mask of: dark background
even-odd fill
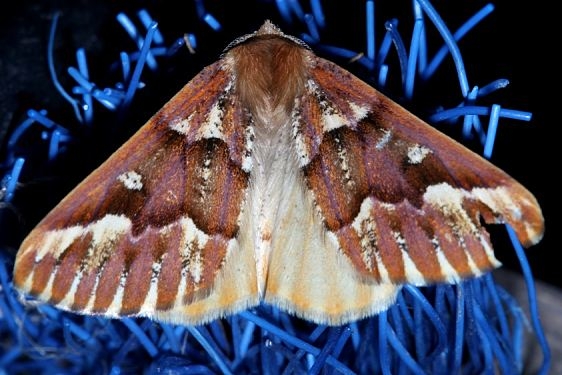
[[[205,1],[207,8],[223,25],[223,31],[216,33],[196,18],[195,7],[188,0],[182,9],[168,2],[144,1],[84,1],[28,1],[12,2],[10,12],[5,8],[0,17],[0,146],[3,153],[7,136],[23,120],[28,109],[48,109],[50,118],[72,128],[76,123],[72,111],[53,86],[46,59],[48,34],[54,12],[61,11],[55,46],[55,64],[61,81],[69,89],[73,84],[65,73],[66,66],[76,66],[74,55],[77,48],[84,47],[88,56],[91,76],[103,86],[111,86],[118,78],[107,74],[107,68],[123,49],[135,50],[134,45],[115,20],[116,13],[123,10],[134,20],[136,11],[144,6],[157,21],[168,43],[188,32],[196,33],[199,39],[196,56],[184,51],[162,62],[159,72],[142,74],[148,88],[137,94],[129,117],[119,119],[99,106],[96,110],[96,129],[88,140],[71,149],[58,161],[33,168],[30,160],[12,206],[0,208],[0,244],[14,254],[24,235],[77,183],[102,161],[204,66],[216,60],[224,47],[234,38],[257,29],[265,18],[270,18],[287,33],[298,36],[305,28],[299,21],[290,26],[281,21],[273,1]],[[557,260],[558,242],[556,235],[560,221],[554,210],[557,176],[561,170],[557,146],[550,141],[558,124],[554,101],[558,94],[558,73],[553,55],[558,43],[553,30],[556,24],[549,21],[549,13],[556,13],[531,3],[503,0],[492,2],[497,9],[459,42],[470,85],[483,86],[498,78],[508,78],[511,84],[481,103],[498,103],[507,108],[533,112],[531,123],[501,118],[497,143],[491,160],[527,187],[541,204],[546,221],[546,233],[543,241],[526,252],[536,278],[562,288],[561,270]],[[327,27],[322,34],[322,42],[360,51],[364,50],[364,1],[339,2],[330,8],[324,0]],[[402,101],[396,88],[390,88],[387,93],[423,119],[438,103],[449,108],[462,100],[449,59],[432,81],[417,86],[413,102]],[[390,2],[376,1],[377,44],[384,32],[381,21],[396,17],[400,19],[400,32],[407,42],[411,20],[411,1]],[[453,31],[488,2],[482,1],[432,1],[434,6]],[[508,269],[521,270],[502,227],[490,229],[498,256]],[[437,128],[459,139],[458,126],[437,124]],[[355,65],[332,59],[367,80],[367,76]],[[477,143],[464,143],[480,154],[483,149]]]

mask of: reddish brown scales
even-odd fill
[[[91,240],[91,236],[86,236],[76,240],[70,247],[59,259],[59,264],[53,281],[51,302],[56,304],[62,301],[62,300],[69,292],[75,277],[80,272],[80,268],[84,260],[87,256],[88,245]]]
[[[160,260],[160,271],[158,275],[156,310],[167,310],[172,308],[176,300],[178,290],[181,280],[181,275],[183,263],[179,250],[183,234],[179,225],[173,225],[166,234],[167,241],[166,252]]]

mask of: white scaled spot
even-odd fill
[[[134,171],[128,171],[118,176],[117,179],[121,182],[122,182],[125,187],[130,190],[135,190],[139,191],[143,188],[142,177],[141,175]]]
[[[383,130],[383,134],[380,139],[379,139],[375,145],[375,149],[379,150],[383,149],[390,140],[392,135],[392,132],[389,130],[385,130],[387,129]]]
[[[338,113],[333,111],[332,107],[327,107],[322,114],[323,124],[323,129],[326,133],[332,130],[336,129],[345,125],[346,123],[345,119]]]
[[[431,150],[423,146],[416,144],[414,145],[409,147],[408,150],[407,155],[409,160],[408,160],[410,164],[420,164],[428,154],[432,152]]]
[[[367,107],[363,107],[352,102],[349,102],[349,105],[352,111],[353,111],[353,115],[356,122],[358,122],[363,119],[367,116],[369,112],[369,108]]]
[[[116,215],[108,214],[99,220],[87,226],[85,232],[92,232],[92,243],[88,250],[88,254],[87,258],[91,261],[95,259],[96,263],[91,263],[97,266],[100,260],[100,257],[104,256],[104,251],[108,251],[113,248],[118,239],[122,236],[130,232],[132,225],[130,219],[123,215]]]
[[[189,217],[183,217],[180,219],[180,223],[182,230],[182,240],[180,244],[180,254],[185,257],[192,257],[193,244],[197,244],[198,248],[203,248],[209,239],[209,236],[205,232],[201,231]]]
[[[57,260],[60,256],[76,239],[84,234],[84,228],[81,226],[74,226],[63,229],[50,231],[46,233],[37,253],[35,259],[36,263],[40,262],[47,253],[51,253]]]
[[[207,116],[206,122],[199,127],[199,134],[198,134],[200,138],[209,139],[213,138],[225,140],[223,132],[223,128],[222,124],[223,118],[223,110],[218,102],[213,105],[213,106]]]
[[[169,127],[174,130],[183,135],[187,135],[190,127],[190,123],[194,114],[192,114],[186,119],[181,119],[181,120],[170,123]]]
[[[472,195],[485,204],[494,212],[509,212],[513,215],[515,219],[519,220],[523,217],[519,207],[512,199],[507,189],[503,187],[498,187],[494,189],[486,188],[475,188],[471,191]]]

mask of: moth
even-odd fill
[[[17,289],[66,310],[109,317],[142,316],[165,322],[190,325],[200,324],[265,303],[319,324],[338,325],[382,312],[394,302],[402,284],[425,285],[456,282],[488,272],[499,265],[483,223],[508,223],[526,247],[541,240],[544,224],[541,210],[534,196],[506,173],[435,129],[341,67],[314,54],[300,39],[286,35],[267,20],[260,29],[231,43],[218,61],[203,69],[116,152],[63,199],[24,240],[16,258],[13,281]]]

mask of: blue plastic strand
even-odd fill
[[[242,343],[242,329],[238,315],[234,315],[228,318],[228,320],[230,323],[230,330],[233,354],[232,365],[233,368],[236,368],[238,364],[242,361],[244,356],[247,351],[247,342]],[[244,352],[244,354],[241,353]]]
[[[464,282],[460,282],[456,287],[456,302],[454,320],[454,329],[453,333],[454,337],[453,354],[450,362],[448,365],[448,373],[454,374],[455,373],[460,373],[463,355],[463,348],[465,329],[465,303]]]
[[[375,53],[376,49],[375,40],[376,40],[375,35],[376,30],[375,29],[375,6],[373,0],[366,0],[366,29],[367,33],[366,36],[367,58],[376,63],[375,58]]]
[[[83,102],[81,106],[85,124],[90,125],[93,119],[93,103],[92,96],[89,93],[82,95]],[[81,74],[87,79],[89,79],[89,73],[86,58],[85,52],[83,48],[78,48],[76,54],[78,68]]]
[[[285,21],[286,22],[290,24],[292,21],[291,10],[289,5],[286,0],[276,0],[277,9],[281,16]]]
[[[212,14],[208,13],[204,16],[203,20],[215,31],[220,31],[222,27],[220,23]]]
[[[151,26],[154,21],[155,22],[148,12],[144,9],[142,9],[137,12],[137,17],[138,15],[139,19],[147,31]],[[164,43],[164,39],[161,33],[157,28],[153,36],[153,43],[157,45],[160,44]]]
[[[37,310],[52,320],[57,322],[57,324],[61,326],[64,325],[60,322],[65,322],[67,330],[72,334],[78,337],[81,341],[87,342],[91,340],[92,338],[91,334],[79,325],[70,320],[64,318],[64,313],[60,310],[46,304],[42,304],[37,307]]]
[[[487,274],[482,276],[482,280],[485,284],[486,288],[492,303],[494,311],[494,315],[497,320],[499,327],[499,333],[503,339],[509,341],[510,339],[510,335],[509,324],[507,320],[506,313],[497,290],[495,282],[491,274]]]
[[[466,302],[465,306],[466,327],[464,341],[464,347],[466,351],[468,360],[465,361],[464,370],[468,373],[483,373],[482,368],[482,358],[486,350],[489,350],[489,346],[485,342],[480,344],[483,339],[480,334],[474,317],[472,302],[474,299],[470,285],[471,285],[471,281],[463,282],[467,304]]]
[[[420,31],[418,40],[417,44],[419,45],[418,49],[417,64],[417,69],[420,74],[426,69],[427,63],[427,40],[425,30],[425,23],[424,19],[423,12],[418,2],[414,0],[412,3],[412,12],[415,20],[421,22],[422,26]]]
[[[10,332],[11,336],[17,337],[18,333],[18,326],[14,320],[14,316],[3,296],[0,296],[0,313],[2,317],[0,320],[0,332],[6,331]],[[0,273],[5,272],[6,272],[5,268],[0,266]],[[2,361],[0,358],[0,363]]]
[[[164,323],[159,323],[160,326],[166,339],[166,342],[168,346],[170,351],[174,353],[179,353],[180,351],[180,346],[179,342],[178,337],[175,332],[173,327],[171,325]]]
[[[494,6],[492,4],[488,4],[475,14],[458,29],[453,35],[454,40],[459,41],[477,24],[494,10]],[[446,44],[437,52],[432,60],[423,72],[422,78],[426,79],[432,76],[440,65],[448,53],[449,49]]]
[[[139,50],[143,50],[146,45],[150,45],[152,43],[154,35],[156,32],[155,28],[156,22],[154,22],[147,27],[147,31],[150,35],[150,41],[147,41],[139,35],[137,29],[133,23],[127,15],[123,13],[119,13],[116,17],[117,20],[121,25],[127,33],[136,44]],[[145,63],[151,70],[155,70],[157,67],[157,63],[153,55],[151,54],[149,49],[147,48],[144,55],[143,64]]]
[[[323,10],[322,5],[320,0],[310,0],[311,10],[316,23],[320,28],[324,28],[325,26],[325,19]]]
[[[433,23],[443,38],[452,56],[455,65],[460,86],[463,97],[466,97],[469,90],[469,87],[464,64],[460,51],[452,35],[439,15],[428,0],[416,0]]]
[[[420,48],[420,38],[424,27],[422,19],[417,19],[414,24],[414,27],[410,47],[410,51],[409,56],[407,60],[407,64],[404,82],[405,87],[404,91],[406,99],[411,99],[413,96],[415,77],[417,69],[416,68],[418,60]]]
[[[395,306],[391,306],[388,310],[389,314],[389,321],[393,328],[397,337],[401,340],[399,341],[406,343],[410,341],[411,337],[412,336],[408,336],[413,332],[409,330],[408,331],[408,327],[401,318],[402,318],[400,309]]]
[[[493,104],[491,108],[488,127],[488,130],[484,147],[483,155],[487,158],[491,158],[496,137],[499,115],[500,117],[501,106],[497,104]]]
[[[431,336],[425,322],[422,312],[421,304],[414,298],[415,302],[413,304],[412,308],[413,312],[414,326],[416,329],[414,332],[413,339],[414,345],[412,350],[419,359],[423,358],[427,355],[429,342],[427,338]],[[397,334],[394,332],[395,336]]]
[[[120,55],[120,59],[124,82],[126,82],[129,80],[131,72],[131,61],[128,54],[124,52],[120,52],[119,57]]]
[[[505,350],[505,346],[502,346],[498,341],[499,337],[495,333],[479,304],[477,302],[473,304],[473,309],[476,319],[484,336],[482,340],[486,340],[494,354],[494,361],[490,360],[490,367],[495,363],[502,369],[501,373],[508,374],[515,374],[519,372],[509,355],[509,353]]]
[[[220,369],[223,374],[232,374],[231,368],[225,361],[225,357],[217,351],[214,345],[202,334],[201,329],[204,327],[197,327],[187,326],[186,329],[199,343],[207,353],[211,359]]]
[[[244,311],[239,314],[239,315],[252,322],[284,341],[300,349],[304,350],[313,355],[318,355],[320,351],[319,349],[295,337],[288,334],[266,320],[257,316]],[[329,355],[325,362],[334,367],[338,371],[344,374],[353,375],[352,371],[339,361]]]
[[[57,129],[64,132],[68,133],[68,131],[62,126],[56,123],[47,117],[46,118],[47,113],[48,112],[44,110],[38,111],[31,109],[27,111],[28,118],[29,117],[36,121],[48,129]]]
[[[443,323],[441,319],[423,295],[419,289],[412,285],[407,284],[402,288],[415,298],[416,302],[416,306],[421,307],[428,319],[428,320],[433,326],[437,334],[436,338],[438,343],[435,349],[435,353],[443,351],[447,341],[446,334],[446,328]]]
[[[523,329],[531,329],[530,325],[523,313],[517,301],[510,295],[501,288],[495,286],[502,299],[508,307],[510,311],[511,325],[511,334],[509,339],[513,343],[511,345],[514,355],[518,362],[518,368],[523,368],[523,351],[525,347],[523,344],[524,335]]]
[[[50,140],[49,142],[48,159],[51,161],[55,159],[59,152],[59,145],[61,138],[61,134],[59,130],[54,130],[51,134]]]
[[[391,355],[389,351],[388,342],[388,332],[389,326],[387,316],[387,311],[383,311],[377,315],[378,321],[378,345],[379,349],[378,358],[380,363],[380,367],[384,375],[391,375]]]
[[[84,89],[84,94],[82,95],[86,95],[91,92],[95,89],[95,85],[89,81],[89,79],[84,76],[82,72],[73,67],[68,67],[67,71],[72,78]]]
[[[386,32],[381,43],[381,47],[376,55],[376,59],[377,65],[381,67],[384,63],[392,45],[392,38],[390,33]]]
[[[4,375],[5,374],[9,374],[2,369],[6,368],[10,364],[20,357],[22,355],[22,351],[20,347],[19,346],[15,346],[10,348],[0,356],[0,374]]]
[[[354,349],[356,349],[359,347],[361,338],[361,334],[359,332],[359,328],[357,322],[353,322],[348,324],[348,326],[350,330],[351,338],[351,342]]]
[[[395,47],[398,57],[399,62],[402,81],[404,86],[406,81],[407,75],[407,68],[408,56],[403,40],[400,35],[397,29],[398,27],[398,20],[394,19],[385,23],[385,27]]]
[[[387,341],[394,350],[394,351],[400,358],[402,360],[401,365],[405,365],[408,369],[408,373],[413,374],[424,375],[426,374],[423,370],[415,360],[398,339],[392,327],[388,327],[386,334],[388,339]]]
[[[466,115],[463,119],[463,127],[462,134],[465,139],[471,139],[473,135],[472,132],[474,130],[480,138],[480,142],[484,144],[485,138],[485,133],[482,131],[478,117],[474,115]],[[478,97],[479,90],[478,86],[474,86],[472,90],[470,90],[464,102],[457,107],[463,107],[469,105],[473,105]]]
[[[429,120],[433,122],[437,122],[468,115],[490,115],[491,110],[489,107],[468,105],[470,106],[457,107],[443,110],[434,114],[429,117]],[[499,111],[499,117],[514,119],[524,121],[530,121],[532,116],[530,112],[501,108]]]
[[[309,375],[315,375],[320,373],[325,365],[328,356],[330,356],[333,349],[337,343],[338,338],[340,329],[336,328],[331,330],[327,341],[324,345],[320,351],[318,355],[315,356],[314,364],[310,368],[308,372]]]
[[[222,320],[217,320],[207,324],[207,327],[210,328],[210,332],[212,336],[213,340],[220,349],[224,351],[228,349],[230,345],[228,338],[226,337]]]
[[[305,13],[302,8],[298,0],[286,0],[292,12],[296,15],[298,19],[302,21],[304,18]]]
[[[402,324],[406,326],[407,330],[411,332],[415,332],[416,327],[412,316],[411,315],[411,310],[409,305],[405,300],[403,291],[401,290],[397,296],[397,300],[393,308],[399,310],[400,314],[400,319],[402,322]]]
[[[247,352],[252,342],[252,341],[256,326],[254,322],[248,321],[245,325],[239,347],[240,347],[240,356],[244,356]]]
[[[380,67],[379,73],[377,81],[379,86],[381,87],[385,87],[389,69],[388,65],[385,64],[381,66]]]
[[[84,122],[80,111],[78,102],[68,94],[62,86],[59,81],[55,70],[54,59],[54,42],[58,20],[61,12],[56,12],[53,17],[53,19],[50,30],[47,51],[48,49],[47,57],[49,70],[51,78],[55,87],[64,99],[70,103],[73,109],[75,116],[80,122]]]
[[[510,239],[520,264],[527,288],[527,296],[529,304],[530,317],[534,330],[536,336],[543,353],[543,362],[538,374],[542,375],[548,373],[551,363],[551,355],[550,348],[546,339],[540,320],[540,316],[538,308],[534,278],[523,248],[520,243],[515,232],[511,227],[506,225],[506,228]]]
[[[10,202],[14,196],[17,184],[19,180],[19,177],[23,168],[24,162],[25,164],[25,159],[20,157],[21,158],[17,158],[12,166],[11,171],[6,175],[2,181],[2,187],[4,191],[2,199],[5,202]]]
[[[332,351],[332,355],[334,358],[338,358],[338,357],[342,352],[345,346],[348,342],[351,337],[352,337],[352,329],[348,326],[344,326],[341,331],[337,341]]]
[[[320,37],[319,31],[313,15],[309,14],[305,14],[304,19],[306,25],[309,32],[309,36],[310,36],[314,44],[319,41]]]
[[[371,60],[364,56],[362,56],[356,52],[351,50],[339,47],[328,45],[323,44],[321,45],[317,45],[315,46],[318,51],[335,56],[340,57],[351,60],[365,67],[369,70],[374,69],[374,64]],[[314,45],[315,41],[307,34],[301,34],[301,39],[305,42],[309,44]]]
[[[135,92],[139,87],[140,77],[149,52],[153,34],[154,34],[157,27],[157,23],[153,23],[149,28],[145,39],[142,45],[140,54],[135,66],[126,91],[125,97],[122,104],[122,110],[128,107],[132,99]]]
[[[488,95],[491,93],[503,88],[507,87],[509,84],[509,80],[507,79],[498,79],[484,86],[479,89],[478,96],[481,97]]]
[[[9,165],[13,163],[13,157],[12,153],[18,142],[20,138],[26,131],[26,130],[36,121],[28,116],[25,120],[20,123],[13,131],[8,140],[7,145],[7,149],[9,153],[8,157],[6,159],[5,163]]]
[[[138,325],[135,321],[129,318],[122,318],[121,321],[131,332],[135,336],[151,357],[155,357],[158,353],[157,349],[153,342],[149,339],[145,333]]]
[[[195,8],[197,14],[199,18],[200,19],[202,20],[207,12],[206,11],[203,0],[194,0]]]

